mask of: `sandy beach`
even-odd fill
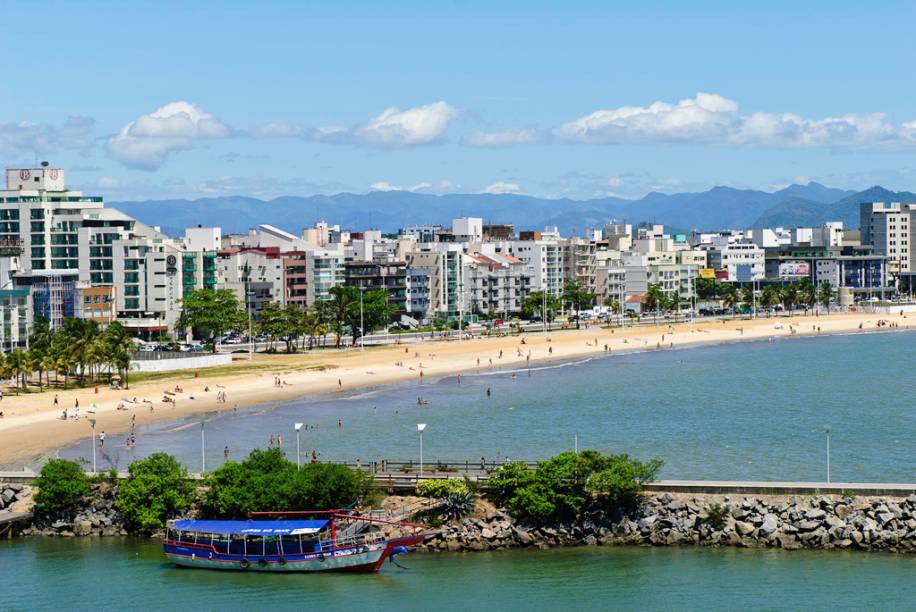
[[[342,351],[327,349],[291,355],[257,355],[247,370],[237,368],[231,373],[196,377],[194,370],[176,373],[167,379],[132,384],[129,390],[111,390],[106,387],[29,394],[18,397],[7,392],[0,405],[5,415],[0,421],[0,465],[10,465],[53,453],[56,449],[90,435],[89,417],[97,419],[97,432],[105,431],[107,435],[128,431],[133,417],[137,425],[180,419],[194,413],[237,408],[322,393],[347,391],[397,382],[415,381],[419,387],[428,379],[490,368],[517,368],[550,359],[568,359],[610,352],[660,350],[690,346],[823,334],[906,330],[912,321],[902,314],[847,313],[825,315],[665,324],[608,330],[596,326],[575,330],[558,330],[546,335],[536,331],[518,336],[464,340],[433,341]],[[64,407],[72,414],[78,398],[80,419],[60,419]],[[166,390],[174,394],[175,404],[162,402]],[[123,398],[137,399],[138,403],[123,402]],[[225,402],[218,401],[219,393],[225,393]],[[118,404],[124,404],[127,410],[117,410]],[[235,365],[248,364],[246,357]],[[889,324],[877,327],[879,319]],[[52,405],[56,393],[59,406]]]

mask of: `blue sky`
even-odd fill
[[[717,184],[770,189],[810,179],[845,188],[862,188],[878,183],[893,188],[916,189],[916,87],[910,66],[916,47],[916,6],[899,3],[790,2],[554,3],[526,2],[265,2],[125,3],[5,2],[1,49],[5,58],[0,103],[0,162],[13,167],[45,158],[68,170],[68,184],[115,199],[248,195],[258,197],[399,188],[430,192],[518,192],[550,197],[640,196],[651,190],[670,192],[703,189]]]

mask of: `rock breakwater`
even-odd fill
[[[441,525],[438,534],[422,545],[427,549],[438,551],[489,550],[518,547],[546,547],[577,545],[679,545],[871,550],[907,553],[916,553],[916,494],[905,498],[874,497],[858,498],[827,496],[759,496],[683,495],[662,493],[645,495],[628,511],[593,510],[585,513],[576,521],[545,525],[530,525],[517,521],[503,509],[479,506],[473,516]]]

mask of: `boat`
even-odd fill
[[[185,567],[264,572],[304,572],[327,571],[378,572],[387,558],[392,563],[397,555],[408,553],[408,547],[421,543],[429,534],[421,531],[390,538],[380,529],[383,525],[422,530],[420,525],[361,515],[349,510],[331,510],[270,513],[251,513],[249,520],[175,520],[169,522],[163,546],[165,556],[176,565]],[[260,519],[267,515],[280,516],[307,516],[307,518]]]

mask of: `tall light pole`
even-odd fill
[[[95,431],[96,427],[96,419],[89,419],[92,430],[92,457],[93,473],[96,473],[96,435]]]
[[[297,447],[297,470],[300,469],[300,459],[301,455],[300,446],[300,431],[304,423],[294,423],[294,428],[296,433]]]
[[[364,350],[364,316],[363,295],[366,287],[360,287],[360,351]]]
[[[250,289],[250,284],[246,284],[246,299],[248,314],[248,329],[249,351],[249,360],[253,359],[253,346],[252,329],[252,310],[251,305],[252,299],[252,293]]]
[[[420,459],[419,478],[422,479],[423,477],[423,439],[422,434],[426,427],[426,423],[421,423],[417,425],[417,427],[419,434],[419,443]]]
[[[201,421],[201,449],[202,457],[201,455],[202,463],[201,474],[204,474],[206,470],[205,469],[205,421]]]
[[[546,286],[542,290],[542,325],[543,335],[547,335],[547,328],[546,305]]]
[[[832,429],[831,424],[825,424],[824,428],[826,435],[827,466],[827,481],[828,485],[831,481],[830,474],[830,436]]]

